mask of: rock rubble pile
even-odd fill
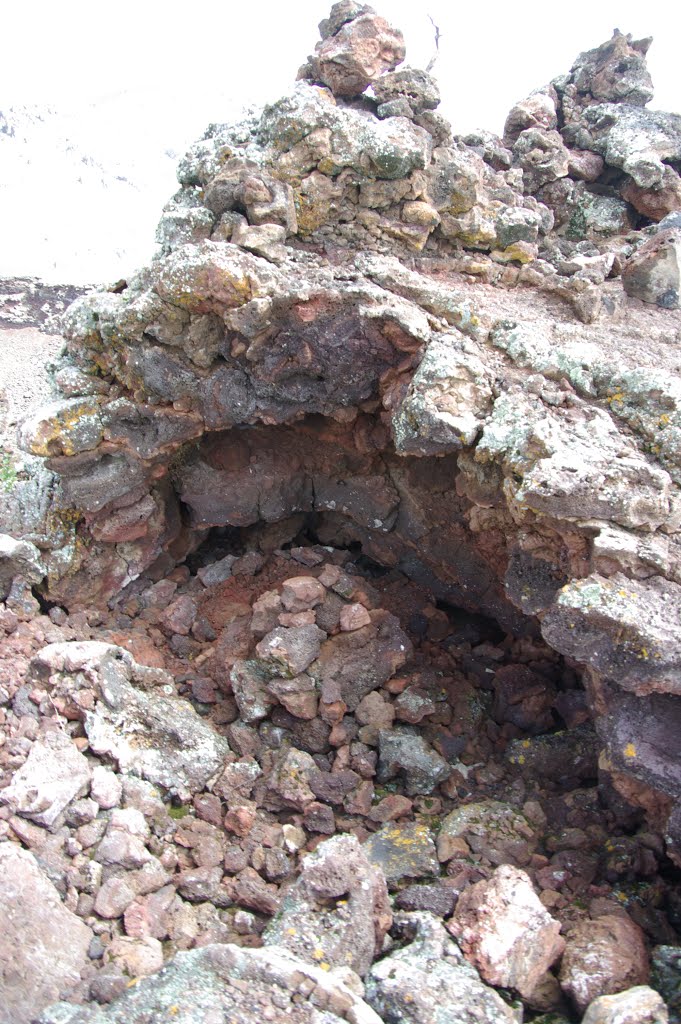
[[[65,350],[54,375],[62,396],[27,416],[19,432],[28,471],[0,501],[0,795],[0,896],[9,918],[0,946],[7,1024],[271,1021],[438,1024],[452,1021],[655,1022],[679,1019],[681,979],[677,874],[681,862],[680,651],[681,627],[679,305],[681,118],[646,109],[652,95],[643,42],[621,34],[578,57],[569,73],[512,107],[501,139],[486,132],[459,138],[437,112],[439,89],[429,74],[405,66],[402,35],[369,7],[340,0],[290,94],[242,125],[212,126],[179,165],[180,189],[161,214],[157,259],[133,279],[78,299],[64,315]]]

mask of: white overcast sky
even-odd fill
[[[4,38],[0,66],[0,106],[33,103],[60,105],[96,101],[130,91],[154,96],[154,106],[172,105],[175,96],[196,97],[196,105],[211,119],[220,119],[227,98],[239,105],[277,98],[295,77],[295,71],[318,38],[316,24],[331,8],[327,0],[276,2],[269,0],[205,0],[201,3],[172,0],[29,0],[14,3],[0,1],[0,30]],[[500,132],[508,108],[533,88],[568,70],[576,54],[607,39],[616,27],[635,36],[654,35],[648,62],[657,88],[653,108],[681,110],[681,77],[678,73],[680,16],[678,3],[596,0],[512,0],[463,3],[458,0],[382,0],[372,6],[406,34],[408,63],[424,67],[433,52],[433,33],[428,14],[439,24],[443,38],[436,70],[443,97],[442,108],[459,132],[481,127]]]
[[[192,0],[0,0],[0,114],[14,108],[15,136],[0,135],[0,276],[27,274],[58,282],[93,282],[123,278],[152,257],[159,210],[176,189],[176,157],[213,122],[231,121],[243,107],[274,100],[290,89],[298,68],[318,40],[317,23],[330,12],[330,0]],[[434,53],[434,31],[428,15],[441,27],[440,55],[434,70],[442,92],[441,110],[459,134],[482,127],[500,134],[509,108],[535,88],[568,71],[576,55],[609,39],[615,27],[636,37],[655,36],[648,62],[656,89],[653,108],[681,111],[681,80],[679,74],[680,4],[623,0],[477,0],[378,0],[372,5],[405,34],[409,63],[424,68]],[[37,116],[32,104],[52,109],[49,116]]]

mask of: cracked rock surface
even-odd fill
[[[681,626],[680,116],[649,110],[648,41],[621,34],[579,55],[569,71],[513,106],[501,138],[482,132],[459,138],[437,113],[438,89],[430,75],[407,66],[402,34],[366,4],[340,0],[320,27],[321,40],[289,93],[238,125],[213,125],[178,165],[179,188],[162,213],[157,257],[130,280],[83,296],[67,309],[50,402],[28,413],[17,434],[25,459],[3,466],[0,530],[0,854],[24,884],[37,872],[35,906],[56,949],[61,906],[70,953],[24,1007],[15,994],[32,963],[30,919],[16,939],[18,970],[3,967],[11,1024],[142,1021],[160,1013],[176,1020],[414,1021],[450,1020],[460,1002],[467,1021],[507,1021],[525,1012],[607,1021],[619,1012],[666,1019],[647,983],[660,984],[672,1008],[678,943],[681,804],[679,641]],[[651,949],[669,977],[648,974]],[[613,965],[600,973],[587,967],[594,956]]]

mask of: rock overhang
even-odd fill
[[[679,119],[644,109],[650,95],[644,44],[618,34],[602,47],[579,56],[569,75],[513,108],[502,141],[454,139],[435,113],[436,89],[424,73],[394,69],[403,57],[398,35],[358,5],[343,6],[292,92],[248,124],[215,128],[180,163],[180,191],[162,215],[158,259],[122,290],[97,293],[77,302],[64,319],[68,358],[98,392],[71,395],[23,425],[23,444],[61,478],[52,509],[67,533],[66,543],[46,552],[48,598],[73,605],[106,601],[168,550],[180,561],[211,526],[248,526],[309,513],[335,520],[378,561],[438,579],[447,598],[519,627],[527,614],[556,648],[590,668],[602,701],[622,708],[621,689],[677,697],[674,643],[679,597],[677,382],[649,367],[623,369],[598,347],[561,350],[532,326],[501,323],[489,334],[490,318],[476,312],[461,272],[566,298],[581,321],[622,314],[626,293],[674,314],[676,227],[656,232],[645,212],[678,210]],[[600,586],[619,589],[617,608],[568,600]],[[649,610],[622,597],[637,588],[652,595]],[[610,636],[628,625],[637,635],[628,647]],[[664,590],[663,628],[653,596]]]

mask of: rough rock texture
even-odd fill
[[[407,945],[379,961],[372,969],[366,981],[366,999],[384,1020],[416,1024],[446,1024],[455,1020],[465,1024],[510,1024],[518,1019],[513,1009],[492,989],[482,982],[476,970],[468,964],[441,924],[428,913],[402,915],[402,927],[412,940]]]
[[[11,810],[47,827],[54,827],[67,807],[77,796],[84,795],[90,783],[91,771],[88,762],[68,736],[60,731],[48,732],[42,741],[34,744],[25,763],[14,776],[9,786],[0,791],[0,803],[6,804]]]
[[[394,30],[383,18],[376,16],[370,8],[346,4],[349,16],[339,25],[334,24],[341,19],[332,18],[322,24],[323,39],[317,46],[315,55],[309,59],[309,68],[303,69],[303,75],[326,85],[339,97],[352,97],[360,94],[384,72],[391,70],[405,58],[405,48],[401,32]]]
[[[560,982],[579,1010],[583,1011],[597,997],[616,993],[637,985],[645,985],[649,977],[649,963],[641,929],[626,916],[603,916],[594,921],[586,921],[578,924],[568,936],[560,970]]]
[[[0,1021],[4,1024],[28,1024],[47,1006],[62,994],[66,995],[80,979],[81,969],[85,967],[92,932],[84,923],[63,905],[57,890],[40,869],[31,853],[12,843],[0,844],[0,903],[2,907],[2,927],[0,937]]]
[[[522,995],[529,996],[542,976],[563,953],[565,942],[560,935],[560,923],[552,919],[540,902],[526,873],[510,866],[500,866],[489,881],[476,883],[465,891],[458,903],[450,926],[465,955],[477,968],[485,980],[492,984],[515,989]]]
[[[532,1012],[565,1011],[549,966],[586,919],[595,935],[623,904],[653,943],[677,944],[666,852],[681,862],[680,656],[681,596],[681,409],[678,288],[680,118],[646,109],[653,92],[644,59],[650,41],[621,35],[579,56],[570,71],[513,106],[502,140],[484,132],[458,138],[437,113],[438,91],[429,76],[404,66],[402,37],[369,7],[341,0],[321,27],[321,42],[290,93],[238,125],[213,125],[179,164],[179,189],[161,215],[157,258],[127,282],[83,296],[67,311],[54,399],[23,423],[24,469],[0,501],[0,526],[13,535],[0,543],[1,839],[34,848],[67,905],[97,929],[91,970],[73,998],[112,1001],[124,992],[126,971],[147,974],[165,954],[203,945],[247,973],[262,954],[228,953],[234,943],[257,947],[278,911],[290,923],[278,940],[321,965],[350,962],[369,977],[389,916],[378,865],[384,864],[396,902],[445,915],[487,981],[517,989]],[[45,779],[51,736],[64,733],[74,777]],[[308,889],[329,837],[349,852],[334,877]],[[131,1019],[137,991],[155,1000],[153,981],[92,1019]],[[506,1008],[476,988],[471,1019],[505,1019]],[[396,1019],[425,1019],[438,1009],[426,1000],[409,1018],[409,993],[396,984]],[[453,947],[433,938],[448,969],[424,952],[430,972],[464,969]],[[247,979],[238,977],[231,1011],[253,1017]],[[162,1012],[185,1013],[176,995],[192,969],[181,967]],[[316,1019],[304,1000],[294,1012],[288,993],[278,1010]],[[206,1020],[224,998],[208,980]],[[281,966],[286,985],[319,986]],[[91,1012],[60,1008],[64,1021]]]
[[[621,35],[579,56],[569,73],[513,107],[503,140],[451,138],[432,113],[438,96],[428,77],[395,65],[404,57],[400,36],[369,8],[343,2],[322,27],[322,41],[292,93],[244,124],[213,127],[179,164],[180,189],[161,218],[159,258],[122,288],[85,295],[65,315],[67,395],[31,417],[22,428],[22,445],[48,467],[30,494],[18,488],[14,511],[20,534],[40,546],[40,560],[11,583],[10,608],[30,608],[30,586],[43,579],[50,598],[74,608],[107,600],[160,558],[183,559],[209,529],[279,523],[311,516],[319,535],[360,544],[368,556],[435,588],[440,599],[489,615],[518,632],[540,628],[553,647],[589,668],[591,714],[630,721],[632,704],[621,692],[628,678],[645,676],[647,690],[674,695],[673,641],[662,655],[661,638],[679,630],[679,394],[672,339],[678,336],[678,239],[672,211],[681,141],[679,118],[645,109],[652,93],[644,56],[650,43]],[[673,800],[681,798],[681,773],[670,767],[663,779],[640,753],[623,767]],[[621,598],[603,616],[588,600],[610,581]],[[565,300],[579,319],[603,325],[588,333],[558,317],[555,299]],[[356,692],[338,677],[341,698],[351,708],[375,685],[368,679]],[[541,312],[532,324],[514,290],[519,286]],[[612,758],[613,731],[604,718],[600,730]],[[301,674],[304,658],[296,654],[284,673]],[[664,604],[639,603],[642,593],[664,594]],[[311,627],[273,624],[288,636]],[[375,96],[349,100],[373,82]],[[652,336],[644,311],[658,309]],[[501,303],[491,291],[475,281],[500,285]],[[254,722],[269,704],[255,704]],[[299,696],[289,706],[312,706]]]
[[[110,645],[91,643],[57,644],[47,646],[34,661],[33,672],[36,679],[47,679],[55,694],[69,696],[83,687],[94,688],[98,699],[84,715],[85,729],[92,751],[112,757],[122,772],[139,775],[182,797],[202,788],[221,768],[229,751],[229,745],[200,719],[188,703],[175,697],[172,678],[167,673],[138,665],[126,650]],[[164,694],[153,692],[154,685]]]
[[[370,1007],[339,979],[296,958],[287,951],[274,947],[252,950],[226,945],[210,945],[202,949],[178,954],[174,961],[159,974],[136,985],[110,1007],[83,1008],[63,1003],[53,1006],[38,1018],[38,1024],[145,1024],[151,1020],[172,1020],[182,1024],[213,1024],[227,1019],[238,1024],[249,1024],[258,1019],[284,1023],[294,1021],[298,1024],[333,1024],[337,1021],[347,1021],[351,1024],[380,1024],[380,1020]]]
[[[362,977],[367,973],[381,945],[392,918],[385,881],[381,873],[371,865],[354,837],[338,836],[324,842],[304,863],[302,872],[284,901],[281,912],[265,933],[266,941],[286,948],[307,961],[321,965],[323,969],[349,967]]]
[[[618,994],[599,996],[589,1005],[582,1019],[582,1024],[667,1024],[669,1017],[664,1001],[658,993],[646,986],[636,986]]]

